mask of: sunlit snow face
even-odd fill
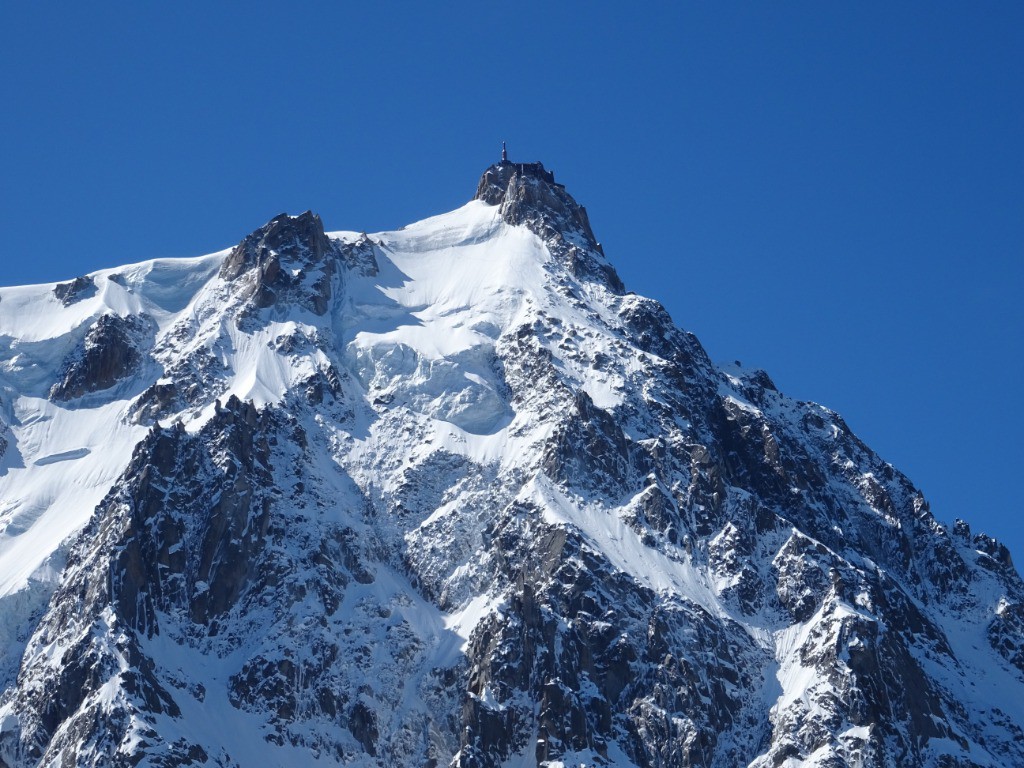
[[[499,394],[499,383],[496,379],[493,348],[482,343],[448,358],[430,359],[424,357],[411,347],[401,343],[382,342],[370,347],[352,346],[356,373],[373,402],[402,405],[430,417],[451,423],[470,434],[489,434],[505,426],[511,418],[511,410]]]

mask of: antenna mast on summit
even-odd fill
[[[502,152],[501,163],[508,163],[506,144],[505,140],[502,143]]]

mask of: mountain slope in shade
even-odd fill
[[[0,763],[4,766],[528,766],[1000,766],[1024,763],[1024,587],[1003,545],[960,524],[947,530],[908,480],[856,438],[835,412],[781,395],[765,372],[713,365],[694,336],[677,328],[659,303],[627,292],[593,234],[585,211],[542,165],[503,162],[485,170],[474,200],[455,211],[386,233],[325,232],[317,215],[279,216],[231,249],[196,259],[148,261],[53,285],[0,289]]]

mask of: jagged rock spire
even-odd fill
[[[320,217],[310,211],[295,216],[283,213],[275,217],[269,222],[244,238],[225,260],[220,271],[220,276],[226,279],[233,279],[250,269],[282,256],[289,259],[320,263],[333,248],[325,233]]]
[[[296,216],[281,213],[265,225],[244,238],[231,252],[222,264],[219,275],[226,280],[244,278],[247,282],[246,294],[252,297],[255,308],[264,308],[274,305],[280,298],[290,295],[320,316],[327,311],[338,249],[326,235],[320,217],[309,210]],[[318,278],[310,281],[310,290],[304,287],[305,278],[313,273],[320,273]]]

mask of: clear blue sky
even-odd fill
[[[542,160],[589,210],[597,234],[630,289],[663,300],[677,322],[698,335],[714,358],[765,367],[786,393],[826,404],[842,413],[857,433],[922,487],[941,521],[961,517],[1007,542],[1020,566],[1024,561],[1021,494],[1024,435],[1024,312],[1024,3],[442,3],[292,3],[3,4],[0,8],[1,284],[45,282],[151,257],[196,255],[227,247],[280,211],[318,210],[329,229],[382,230],[459,206],[472,196],[479,174],[507,139],[513,160]]]

